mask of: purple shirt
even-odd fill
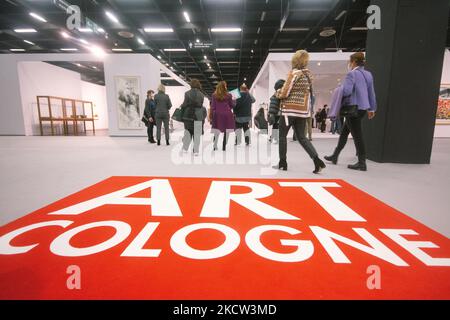
[[[343,84],[343,98],[342,105],[357,105],[359,110],[363,110],[376,111],[377,107],[372,74],[364,69],[364,67],[357,67],[348,73]]]

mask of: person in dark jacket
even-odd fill
[[[166,140],[166,144],[169,145],[170,136],[169,123],[169,117],[170,119],[169,110],[171,109],[172,105],[170,98],[165,92],[165,86],[161,83],[158,88],[158,93],[154,96],[155,106],[155,117],[157,129],[157,144],[160,145],[161,135],[161,130],[162,124],[164,124],[165,136]]]
[[[184,101],[181,106],[185,131],[183,138],[183,150],[187,153],[192,140],[194,141],[193,149],[194,155],[198,156],[199,152],[200,139],[203,131],[203,125],[205,117],[203,107],[204,95],[201,91],[201,85],[200,81],[196,79],[192,79],[190,85],[191,85],[191,89],[185,93]]]
[[[274,143],[278,143],[279,131],[279,121],[281,113],[280,107],[280,103],[281,101],[277,96],[277,95],[283,86],[285,82],[285,80],[281,79],[276,82],[274,87],[275,91],[274,95],[270,98],[270,102],[268,114],[268,122],[272,127],[272,132],[271,139]]]
[[[155,103],[153,97],[154,91],[150,89],[147,93],[147,98],[145,102],[144,115],[144,116],[148,121],[148,123],[146,123],[147,129],[148,141],[151,143],[157,143],[154,139],[153,130],[155,123]]]
[[[320,129],[323,134],[326,130],[326,126],[327,112],[327,105],[324,105],[323,109],[321,110],[320,117]]]
[[[233,111],[235,116],[236,128],[235,132],[236,134],[236,138],[235,145],[240,145],[242,140],[242,130],[244,133],[246,146],[250,146],[250,137],[249,124],[251,120],[252,112],[252,105],[256,100],[248,91],[247,85],[243,84],[240,88],[241,97],[236,100],[236,105]]]

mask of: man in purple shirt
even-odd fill
[[[349,134],[351,133],[354,141],[358,156],[358,163],[348,166],[349,169],[367,171],[366,160],[366,152],[362,132],[362,120],[367,113],[369,120],[374,117],[377,108],[372,74],[368,71],[364,69],[365,59],[364,53],[358,52],[351,55],[349,65],[350,71],[347,75],[340,92],[336,92],[337,95],[342,94],[342,100],[339,106],[338,102],[332,113],[335,117],[339,116],[340,107],[345,105],[352,106],[357,106],[358,110],[357,116],[353,117],[346,117],[338,143],[333,155],[324,157],[329,161],[336,165],[340,153],[345,146],[347,142]]]

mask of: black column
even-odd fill
[[[369,159],[379,162],[410,163],[424,164],[430,162],[437,106],[447,31],[449,4],[449,0],[372,0],[371,4],[379,6],[381,10],[381,30],[368,30],[366,49],[367,55],[367,68],[374,74],[378,108],[376,119],[364,122],[364,134],[367,146],[367,155]]]

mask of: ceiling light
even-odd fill
[[[313,39],[311,43],[314,44],[316,41],[317,43],[317,38],[316,38],[314,39]]]
[[[173,29],[171,28],[145,28],[144,31],[148,33],[172,33],[173,31]]]
[[[86,40],[82,39],[77,39],[84,44],[88,45],[89,44]]]
[[[12,52],[24,52],[25,50],[26,49],[14,48],[12,49],[8,49]]]
[[[201,41],[198,39],[196,39],[196,43],[199,43]]]
[[[183,48],[167,48],[162,50],[165,50],[163,51],[170,52],[182,52],[187,50]]]
[[[240,32],[243,30],[240,28],[213,28],[212,27],[211,32]]]
[[[92,68],[97,70],[98,68],[96,66],[92,66],[94,67]]]
[[[294,49],[292,48],[270,48],[269,51],[278,51],[280,52],[291,51]]]
[[[38,31],[32,28],[20,28],[18,29],[14,29],[14,32],[19,33],[34,33]]]
[[[298,27],[300,28],[285,28],[280,31],[287,32],[293,32],[304,31],[308,31],[311,29],[303,27]]]
[[[254,51],[255,50],[251,49],[251,53],[254,53]]]
[[[321,62],[318,62],[317,65],[320,66],[321,64]]]
[[[97,28],[97,31],[100,33],[105,33],[105,30],[102,28]]]
[[[366,31],[369,29],[366,27],[353,27],[349,30],[354,31]]]
[[[37,14],[32,12],[30,12],[29,15],[38,20],[43,22],[47,22],[48,21],[44,19],[44,18]]]
[[[112,51],[117,52],[131,52],[134,50],[127,48],[113,48]]]
[[[335,19],[336,21],[340,19],[340,18],[348,11],[344,10],[343,11],[342,10],[338,16],[337,15]]]
[[[79,28],[78,30],[83,33],[92,33],[93,31],[92,29],[88,28]]]
[[[145,43],[141,38],[137,38],[137,40],[141,45],[145,45]]]
[[[235,51],[239,49],[233,48],[216,48],[216,51]]]
[[[105,55],[105,51],[101,48],[97,46],[91,46],[89,49],[93,54],[99,57],[103,57]]]
[[[30,44],[30,45],[34,45],[36,44],[32,42],[27,40],[24,40],[24,42]]]
[[[183,14],[187,22],[190,23],[191,21],[189,15],[185,10],[183,13]]]
[[[266,13],[267,12],[263,11],[260,18],[260,21],[263,22],[265,18],[266,14]]]
[[[161,56],[159,55],[156,57],[159,59],[161,59]]]
[[[63,36],[65,38],[69,38],[70,36],[67,32],[63,31],[60,33],[62,37]]]
[[[245,81],[248,79],[245,77],[244,80]]]
[[[78,51],[78,49],[76,48],[62,48],[59,50],[64,51]]]
[[[119,21],[116,16],[112,13],[108,11],[105,12],[105,13],[108,18],[115,23],[119,23]]]
[[[83,66],[79,63],[77,63],[75,64],[79,67],[81,67]]]
[[[203,56],[205,60],[207,60],[207,56],[205,55]]]
[[[260,26],[259,28],[258,26],[257,33],[258,34],[259,34],[261,30]]]

